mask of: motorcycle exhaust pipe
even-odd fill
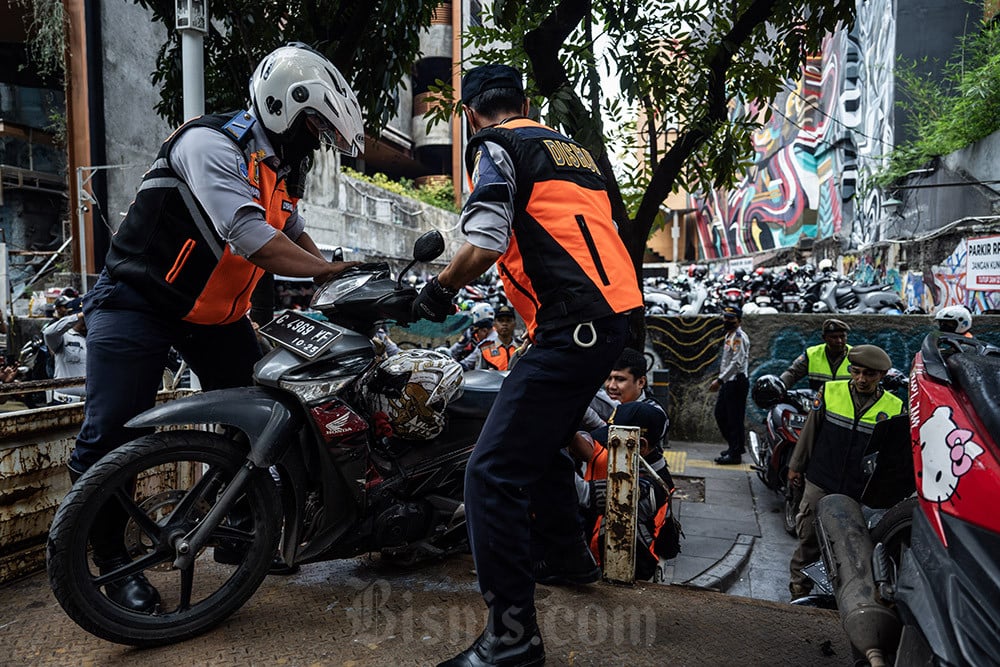
[[[821,499],[817,506],[817,535],[824,558],[830,582],[833,586],[843,628],[856,649],[865,655],[872,667],[886,665],[885,656],[897,647],[901,631],[901,623],[895,612],[882,604],[878,596],[872,569],[873,544],[858,502],[845,495],[833,494]]]

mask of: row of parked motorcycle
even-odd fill
[[[927,336],[913,362],[910,378],[894,370],[882,381],[888,391],[909,391],[910,413],[877,423],[861,465],[867,482],[860,500],[834,493],[818,502],[816,520],[822,559],[803,570],[814,581],[814,593],[792,604],[838,609],[858,665],[995,665],[1000,652],[1000,520],[994,509],[1000,494],[1000,415],[992,398],[1000,391],[1000,348],[961,335],[933,332]],[[800,496],[787,484],[788,463],[816,393],[810,389],[787,389],[776,376],[766,375],[756,379],[750,396],[765,413],[763,435],[749,434],[749,449],[757,476],[784,499],[784,526],[793,535]]]
[[[739,307],[745,315],[787,313],[901,314],[922,313],[921,309],[907,307],[890,284],[863,286],[834,271],[831,260],[823,260],[818,269],[811,264],[802,265],[792,262],[781,268],[758,268],[752,272],[738,270],[728,274],[713,275],[705,265],[691,265],[684,277],[672,280],[651,277],[644,279],[644,298],[647,315],[676,315],[689,316],[720,313],[727,306]]]

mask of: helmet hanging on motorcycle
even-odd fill
[[[763,375],[754,382],[751,392],[752,399],[757,406],[762,409],[767,409],[781,400],[785,393],[786,389],[784,384],[778,376],[774,375]]]
[[[964,306],[960,305],[954,305],[940,309],[935,316],[935,320],[938,326],[941,331],[950,333],[963,334],[969,331],[972,325],[972,314],[970,310]]]
[[[416,349],[403,351],[385,360],[375,367],[363,381],[363,396],[368,410],[376,421],[383,419],[392,427],[392,436],[412,440],[429,440],[440,434],[445,425],[445,410],[449,402],[460,397],[464,380],[461,365],[446,354],[437,351]]]
[[[345,79],[327,58],[303,43],[294,42],[277,49],[262,59],[251,78],[249,88],[251,102],[258,120],[281,144],[297,144],[305,139],[323,146],[332,146],[352,157],[364,150],[364,129],[361,109],[355,94]]]

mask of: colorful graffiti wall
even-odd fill
[[[830,238],[835,234],[850,235],[857,247],[873,239],[880,210],[875,192],[859,196],[859,179],[876,168],[892,143],[894,9],[891,0],[876,0],[859,6],[857,22],[851,32],[841,31],[826,38],[821,53],[807,59],[800,80],[789,84],[789,90],[767,105],[771,120],[753,136],[754,165],[733,189],[712,192],[694,199],[700,256],[709,260],[795,245],[803,238]],[[752,107],[733,110],[740,115],[765,110]]]

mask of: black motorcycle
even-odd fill
[[[788,475],[789,461],[807,417],[816,392],[810,389],[800,389],[786,390],[780,379],[774,375],[764,375],[756,380],[751,391],[752,401],[765,412],[764,425],[766,429],[762,438],[754,431],[748,432],[749,452],[753,461],[752,466],[761,481],[784,498],[784,529],[791,535],[796,535],[796,517],[802,490],[788,486]]]
[[[207,430],[163,430],[122,445],[89,469],[76,483],[58,509],[48,538],[47,563],[53,593],[68,615],[85,630],[110,641],[139,646],[165,644],[191,638],[222,622],[250,598],[268,573],[276,552],[290,565],[345,558],[375,551],[404,562],[467,549],[462,500],[465,466],[503,377],[497,373],[476,370],[465,375],[462,395],[447,404],[443,430],[430,440],[402,440],[388,432],[385,413],[372,413],[364,397],[385,363],[378,358],[370,336],[380,321],[408,322],[416,289],[391,278],[387,264],[367,264],[345,271],[316,292],[312,306],[330,320],[322,323],[292,312],[283,313],[261,329],[276,345],[255,367],[256,387],[207,392],[153,408],[127,423],[132,428],[207,426]],[[130,559],[109,573],[98,570],[88,552],[88,543],[110,507],[128,514],[123,537]],[[161,602],[148,614],[118,606],[106,595],[106,585],[142,572],[160,593]],[[443,238],[432,231],[415,242],[413,262],[434,260],[444,250]],[[397,384],[383,388],[394,401],[406,399],[409,374],[391,377]],[[231,556],[218,559],[220,546]]]

